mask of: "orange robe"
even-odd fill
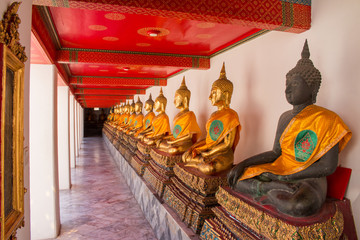
[[[343,150],[343,149],[351,138],[352,133],[338,115],[331,111],[315,105],[309,105],[292,119],[284,131],[280,139],[280,143],[282,151],[282,155],[273,162],[249,167],[245,170],[240,180],[248,179],[259,175],[265,172],[270,172],[277,175],[290,175],[302,171],[311,165],[319,159],[334,146],[339,142],[339,152]]]
[[[195,148],[192,152],[192,156],[194,157],[200,152],[209,149],[218,144],[234,129],[236,128],[236,132],[235,139],[232,148],[233,152],[238,144],[240,133],[241,127],[238,115],[234,110],[228,108],[218,111],[214,112],[210,117],[206,124],[206,128],[207,134],[204,145]]]
[[[175,139],[189,134],[193,134],[196,135],[196,142],[199,137],[200,137],[201,133],[200,127],[198,126],[195,114],[191,111],[182,114],[180,113],[174,118],[173,122],[174,126],[173,133],[173,138]]]
[[[169,119],[165,112],[161,114],[157,115],[153,120],[152,125],[152,133],[147,136],[148,137],[150,138],[155,137],[160,135],[165,134],[170,132],[170,128]]]
[[[142,128],[137,131],[134,135],[136,137],[142,132],[151,126],[152,122],[155,117],[155,116],[154,112],[150,112],[146,114],[143,119]]]

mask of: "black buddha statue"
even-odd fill
[[[321,82],[321,74],[314,66],[311,60],[308,45],[306,40],[302,53],[302,57],[294,68],[287,73],[285,94],[287,100],[294,108],[283,113],[279,118],[273,149],[249,158],[241,162],[231,170],[228,176],[229,185],[236,191],[250,195],[263,204],[270,204],[277,208],[280,212],[297,217],[309,216],[315,213],[320,209],[326,198],[327,188],[327,182],[326,177],[336,170],[338,163],[338,154],[345,146],[351,137],[351,132],[338,115],[327,109],[314,105]]]

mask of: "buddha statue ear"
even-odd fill
[[[183,99],[183,105],[185,108],[189,108],[189,98],[185,96]]]
[[[229,92],[227,91],[224,92],[224,96],[225,100],[224,98],[225,104],[227,106],[229,106],[231,101]]]

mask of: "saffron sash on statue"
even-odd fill
[[[190,134],[196,134],[196,142],[199,137],[200,137],[201,133],[200,127],[198,126],[195,114],[191,111],[181,114],[180,112],[179,116],[176,116],[173,121],[174,127],[173,131],[173,135],[174,139]]]
[[[169,120],[168,116],[164,113],[158,115],[153,119],[152,126],[152,134],[151,134],[147,137],[154,137],[170,132],[170,127]]]
[[[282,155],[273,162],[249,167],[245,170],[240,180],[248,179],[259,175],[265,172],[270,172],[277,175],[290,175],[302,171],[311,165],[319,159],[334,146],[339,142],[339,152],[342,151],[350,139],[352,134],[351,132],[339,116],[333,112],[324,108],[314,105],[309,105],[292,119],[284,131],[280,139],[280,143],[282,151]]]
[[[232,147],[233,151],[234,151],[239,140],[240,133],[241,127],[238,115],[234,110],[228,108],[216,112],[212,114],[209,120],[207,121],[206,126],[207,135],[205,141],[205,145],[200,146],[195,148],[192,152],[192,156],[194,157],[200,152],[213,147],[223,140],[229,132],[236,128],[236,132],[235,139],[234,143]]]
[[[150,112],[146,114],[143,119],[142,128],[137,131],[134,135],[136,137],[142,132],[147,129],[147,128],[151,126],[152,122],[155,117],[155,116],[154,112]]]

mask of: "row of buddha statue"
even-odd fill
[[[224,206],[229,203],[223,199],[242,199],[241,204],[250,205],[261,211],[262,206],[271,206],[277,218],[284,216],[284,222],[289,222],[289,218],[306,218],[320,212],[326,200],[327,186],[326,177],[333,173],[338,165],[338,156],[351,138],[351,132],[338,115],[331,111],[315,105],[317,95],[321,82],[321,75],[310,59],[310,53],[306,40],[300,59],[294,68],[287,73],[285,95],[292,108],[281,115],[278,122],[273,149],[241,161],[234,167],[234,151],[239,141],[241,126],[238,115],[230,106],[233,90],[233,83],[227,79],[224,64],[219,77],[212,85],[209,100],[218,109],[212,113],[206,124],[206,137],[200,141],[201,131],[194,113],[188,109],[191,95],[184,78],[179,89],[175,92],[174,105],[179,111],[173,121],[173,131],[170,130],[169,118],[166,113],[167,100],[162,90],[154,102],[151,97],[145,102],[146,116],[142,114],[142,104],[140,100],[135,103],[122,105],[109,115],[106,123],[107,131],[118,132],[136,140],[137,150],[132,153],[131,159],[145,167],[139,174],[149,181],[161,198],[175,210],[183,221],[204,238],[209,238],[209,225],[222,226],[223,223],[208,222],[207,219],[217,211],[220,215],[229,210],[233,216],[240,213],[232,212]],[[246,236],[270,236],[252,229]],[[213,209],[219,203],[224,207],[222,211]],[[308,231],[296,227],[298,235]],[[231,236],[241,236],[234,234],[235,229],[227,238]],[[156,117],[153,112],[153,108],[157,113]],[[125,148],[127,143],[121,142]]]

